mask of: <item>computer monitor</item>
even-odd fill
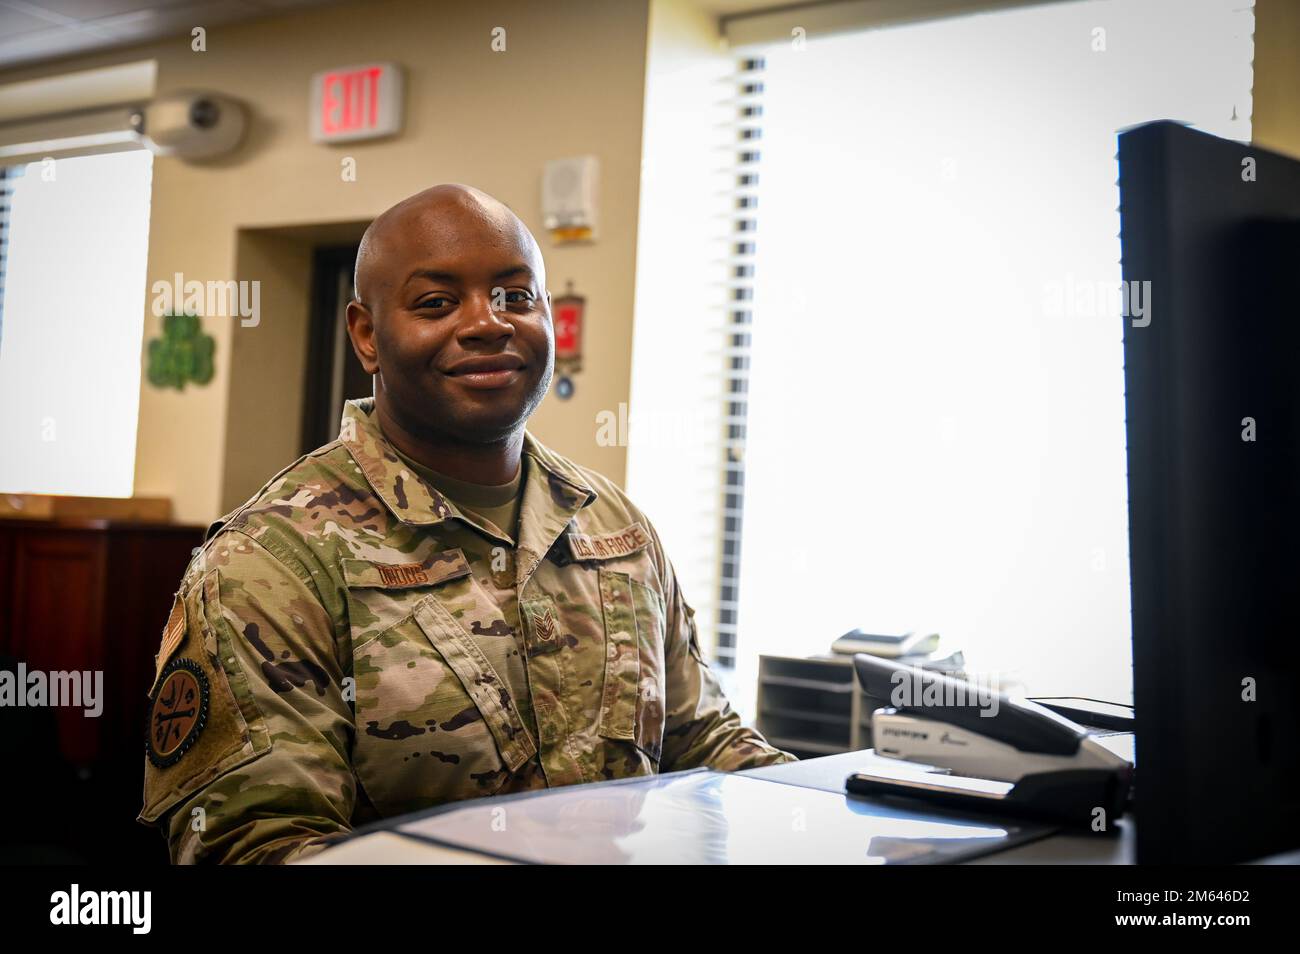
[[[1146,290],[1144,314],[1124,318],[1134,689],[1137,736],[1136,819],[1138,860],[1143,863],[1227,863],[1255,858],[1300,846],[1300,293],[1300,160],[1222,139],[1168,121],[1124,131],[1119,137],[1122,273],[1129,292]]]

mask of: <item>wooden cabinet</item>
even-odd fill
[[[203,541],[201,527],[85,521],[67,522],[0,520],[0,654],[8,667],[21,662],[29,672],[102,672],[102,714],[91,719],[78,708],[63,707],[53,710],[60,754],[73,769],[83,770],[100,763],[127,758],[137,760],[142,755],[146,697],[154,672],[154,659],[174,594],[194,548]]]
[[[100,715],[91,718],[79,707],[0,706],[0,762],[5,768],[5,784],[0,788],[0,864],[164,864],[168,857],[160,834],[135,822],[142,801],[147,694],[173,594],[204,531],[200,527],[102,521],[0,520],[0,669],[15,672],[21,665],[29,673],[102,673]]]

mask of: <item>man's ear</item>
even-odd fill
[[[375,340],[375,329],[373,317],[369,309],[360,301],[353,299],[348,303],[346,311],[347,330],[354,352],[366,373],[372,375],[378,372],[378,361]]]

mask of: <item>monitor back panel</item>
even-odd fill
[[[1144,863],[1234,862],[1300,845],[1300,351],[1300,162],[1165,122],[1138,127],[1119,136],[1123,277],[1129,289],[1148,289],[1146,315],[1124,318],[1132,607],[1138,776],[1136,781],[1138,860]]]

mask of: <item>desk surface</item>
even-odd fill
[[[303,862],[317,864],[383,863],[394,864],[501,863],[489,855],[406,836],[421,827],[413,821],[439,814],[437,810],[387,820],[378,829],[351,839]],[[1132,859],[1133,828],[1125,822],[1120,823],[1118,835],[1056,833],[973,859],[972,864],[1125,864]],[[871,765],[897,764],[865,750],[756,769],[737,774],[840,795],[844,794],[847,775]],[[657,858],[659,862],[686,863],[703,857]],[[478,806],[479,800],[445,807],[449,810]],[[559,789],[532,797],[541,798],[573,789]],[[503,804],[500,799],[483,799],[484,803]],[[587,860],[602,861],[598,856]],[[668,780],[678,776],[662,776]],[[978,816],[969,816],[973,823]]]
[[[1117,825],[1117,835],[1057,833],[1035,841],[984,855],[966,863],[975,864],[1131,864],[1135,856],[1133,827],[1129,818],[1123,818]],[[782,782],[841,793],[845,792],[845,779],[852,773],[873,765],[898,764],[867,751],[846,753],[755,769],[743,773]]]

